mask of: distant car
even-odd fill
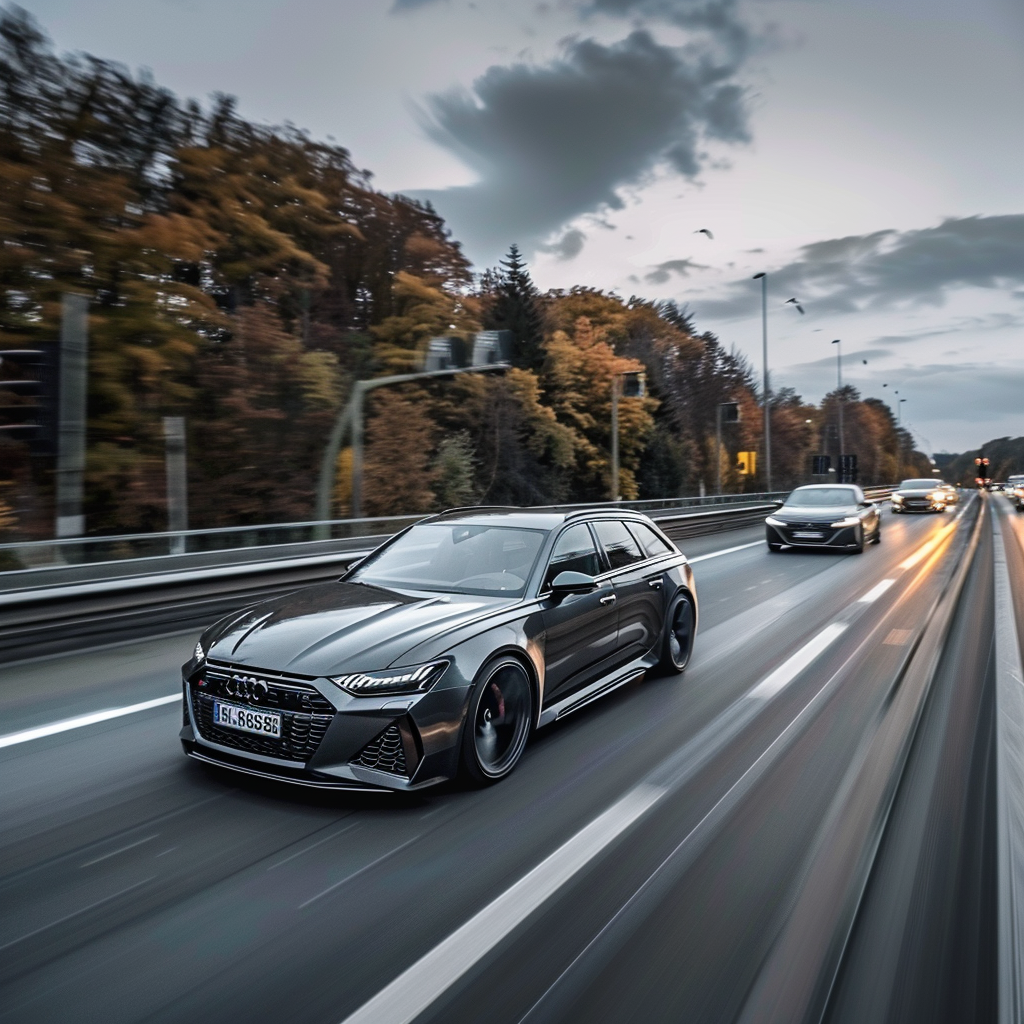
[[[788,496],[782,507],[765,519],[768,551],[779,552],[785,547],[802,548],[827,548],[862,553],[866,542],[879,543],[881,538],[879,511],[874,503],[866,500],[862,490],[857,486],[825,484],[799,487]]]
[[[921,478],[904,480],[890,497],[891,509],[894,513],[913,512],[943,512],[949,503],[947,494],[939,483],[932,479]]]
[[[543,510],[478,508],[452,511],[419,522],[385,543],[335,582],[309,587],[233,613],[204,631],[183,671],[184,723],[179,738],[191,758],[254,776],[324,789],[416,790],[462,774],[477,783],[495,782],[513,771],[533,730],[561,718],[658,667],[675,675],[687,668],[697,627],[697,602],[692,569],[673,543],[644,515],[617,509],[562,513]]]
[[[1017,511],[1024,511],[1024,475],[1013,475],[1007,479],[1006,493],[1009,498],[1014,504]]]

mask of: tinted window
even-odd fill
[[[856,505],[858,501],[857,493],[852,488],[838,487],[822,487],[818,488],[799,488],[790,494],[785,503],[789,506],[806,507],[840,506]]]
[[[629,529],[642,545],[648,556],[655,557],[672,553],[672,548],[647,524],[630,522]]]
[[[642,552],[622,521],[600,520],[593,524],[599,539],[608,557],[611,568],[616,569],[644,560],[646,556]]]
[[[417,525],[360,566],[345,579],[405,589],[521,597],[546,535],[545,531],[456,522]]]
[[[577,572],[592,576],[598,575],[601,570],[600,559],[590,531],[585,525],[579,524],[569,528],[561,535],[556,543],[545,579],[544,587],[548,587],[559,573],[567,571]]]

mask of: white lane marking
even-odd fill
[[[415,835],[410,839],[361,867],[319,893],[308,899],[299,905],[298,909],[301,910],[355,878],[418,840],[422,835]]]
[[[269,866],[266,870],[270,871],[279,867],[329,841],[356,827],[360,823],[356,822],[350,824],[343,828],[328,835]]]
[[[764,546],[765,542],[761,540],[721,550],[687,559],[690,564],[717,557],[758,546]]]
[[[877,585],[860,597],[856,603],[861,604],[868,604],[872,603],[878,599],[895,583],[895,579],[883,579]]]
[[[800,649],[750,691],[748,696],[755,699],[768,700],[784,688],[847,629],[847,625],[843,623],[832,623],[823,629]]]
[[[126,845],[106,854],[102,855],[80,865],[83,869],[106,860],[119,854],[149,842],[158,837],[159,833],[150,836]]]
[[[629,792],[433,949],[347,1018],[343,1024],[407,1024],[421,1013],[519,924],[654,804],[665,792],[664,788],[640,785]]]
[[[181,691],[174,694],[122,707],[107,709],[0,736],[0,748],[7,747],[23,743],[144,711],[182,700]]]

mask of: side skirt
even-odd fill
[[[648,657],[643,657],[617,669],[542,711],[538,721],[538,728],[542,727],[566,716],[617,689],[644,676],[652,667]]]

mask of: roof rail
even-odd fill
[[[435,515],[446,515],[452,513],[478,511],[530,511],[530,507],[506,505],[494,505],[492,506],[482,505],[448,508]]]
[[[566,521],[582,516],[606,513],[621,515],[626,514],[645,515],[637,510],[624,508],[617,508],[610,506],[605,508],[599,507],[573,511],[566,513]]]

